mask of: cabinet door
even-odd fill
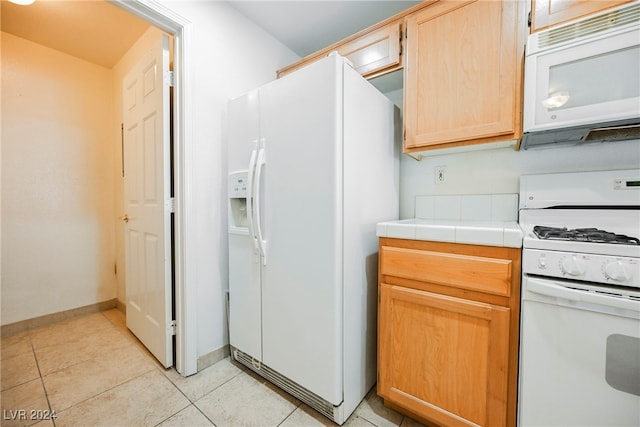
[[[519,103],[521,98],[520,79],[522,49],[518,47],[518,2],[513,1],[477,0],[471,1],[443,0],[408,16],[406,22],[407,32],[405,66],[405,149],[428,148],[439,145],[444,146],[468,145],[492,137],[493,141],[514,139],[520,137]]]
[[[539,31],[548,27],[592,14],[616,6],[629,2],[631,0],[532,0],[532,5],[531,32]]]
[[[380,287],[379,326],[379,376],[378,393],[384,398],[420,416],[445,426],[502,426],[506,424],[507,404],[508,326],[510,309],[493,305],[382,283]]]
[[[347,43],[337,49],[340,54],[348,58],[353,64],[355,70],[362,75],[366,77],[370,77],[397,69],[401,67],[400,42],[401,21],[399,20]]]
[[[401,43],[400,35],[402,24],[400,19],[373,30],[366,30],[326,48],[315,54],[277,71],[278,78],[297,70],[325,57],[335,50],[341,55],[347,57],[352,63],[355,70],[366,78],[370,78],[402,68]]]

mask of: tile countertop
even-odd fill
[[[518,216],[518,194],[491,194],[487,195],[455,195],[433,196],[417,196],[415,202],[415,212],[416,218],[378,223],[377,228],[377,237],[383,237],[422,240],[518,248],[522,247],[523,234],[517,222]]]
[[[518,248],[522,247],[523,234],[517,222],[513,221],[487,221],[418,219],[410,219],[377,223],[377,237],[384,237],[417,240],[440,241],[444,242],[481,245]]]

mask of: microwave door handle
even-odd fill
[[[263,237],[262,233],[260,209],[261,202],[260,201],[260,185],[263,166],[265,165],[265,148],[259,148],[256,164],[255,183],[254,189],[255,195],[255,208],[253,213],[255,218],[255,225],[257,241],[260,251],[262,255],[263,265],[267,266],[266,247],[266,243]]]
[[[254,217],[253,213],[254,209],[254,184],[257,155],[257,149],[253,149],[251,153],[249,164],[248,173],[247,196],[247,212],[249,235],[252,241],[254,247],[254,251],[258,251],[258,244],[256,239],[255,230]]]

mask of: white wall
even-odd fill
[[[516,151],[510,148],[428,157],[418,162],[404,155],[401,164],[401,218],[414,218],[414,206],[415,196],[422,195],[465,194],[502,194],[519,192],[519,176],[526,174],[549,173],[615,169],[640,168],[640,140],[600,144],[596,143],[579,146],[548,149]],[[435,170],[436,166],[446,166],[446,183],[435,185]]]
[[[190,161],[191,168],[187,172],[187,185],[192,195],[192,205],[187,207],[190,219],[195,217],[195,222],[186,225],[191,232],[187,241],[190,246],[185,249],[192,265],[197,265],[196,271],[190,271],[187,286],[197,291],[197,352],[199,357],[220,348],[228,343],[225,314],[225,294],[228,287],[226,164],[227,153],[225,135],[224,118],[228,100],[275,78],[275,70],[300,58],[291,51],[245,18],[224,2],[172,1],[163,4],[191,22],[193,71],[189,77],[194,97],[187,102],[191,117],[187,118],[191,125],[194,157]]]
[[[512,148],[506,148],[451,154],[439,154],[435,151],[419,161],[403,154],[401,160],[400,187],[400,219],[415,218],[415,196],[427,195],[478,194],[500,194],[519,193],[519,176],[527,174],[552,173],[599,170],[610,170],[640,168],[640,141],[636,140],[602,144],[596,143],[580,146],[546,149],[516,151]],[[385,92],[386,96],[402,109],[403,91],[399,89]],[[446,182],[442,184],[435,184],[435,167],[445,166]]]
[[[2,33],[2,297],[1,324],[6,324],[113,299],[116,295],[114,268],[115,243],[111,216],[113,201],[113,153],[109,131],[113,118],[111,76],[110,70],[8,34]]]

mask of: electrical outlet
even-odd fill
[[[435,169],[435,184],[437,185],[444,184],[446,181],[446,166],[436,166]]]

